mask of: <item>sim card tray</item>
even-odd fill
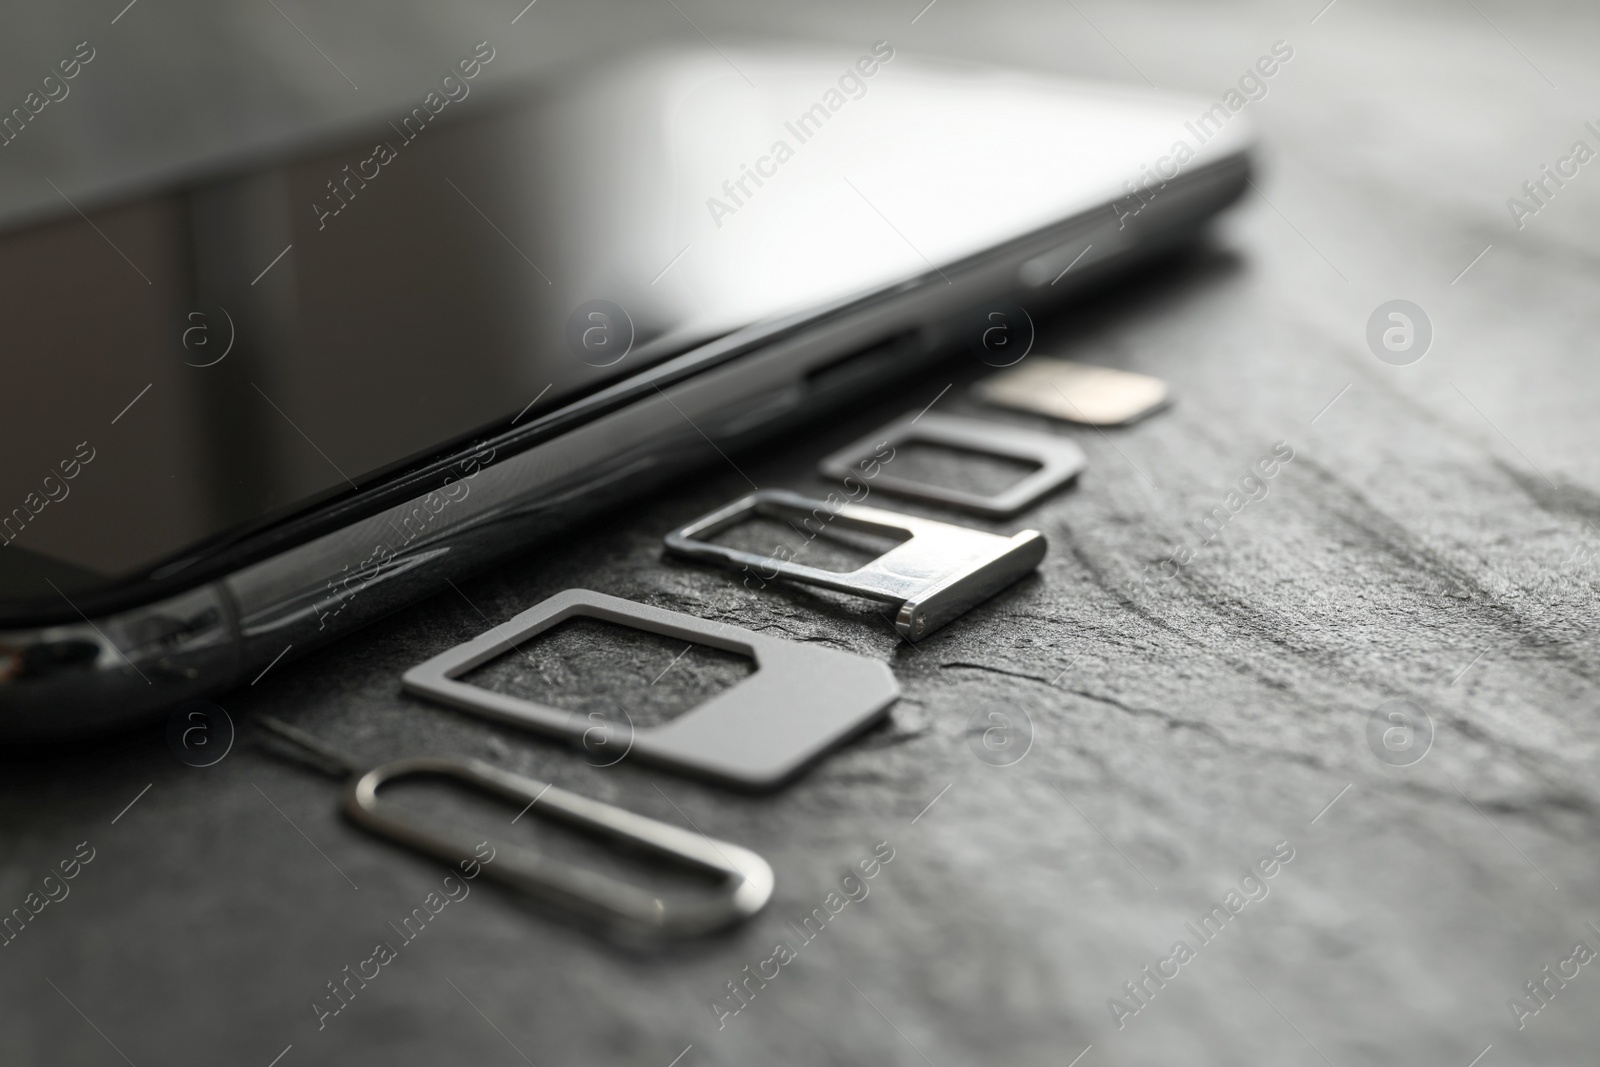
[[[1026,530],[1009,537],[855,504],[834,505],[783,490],[759,490],[666,535],[665,544],[675,554],[731,568],[755,568],[762,579],[778,577],[888,602],[896,607],[895,627],[908,640],[917,641],[1034,570],[1048,549],[1045,537],[1038,531]],[[704,539],[737,525],[753,515],[781,518],[799,517],[808,538],[834,522],[844,529],[866,532],[902,532],[910,538],[854,572],[839,573],[722,546]]]
[[[612,730],[626,730],[620,758],[630,756],[753,789],[775,788],[829,748],[881,718],[900,693],[897,681],[885,663],[852,653],[799,643],[583,589],[570,589],[551,597],[497,627],[404,672],[404,690],[483,716],[588,744],[597,737],[610,748]],[[573,617],[595,618],[748,656],[758,669],[743,681],[666,724],[647,729],[587,717],[459,681],[460,676]]]
[[[887,462],[880,464],[874,485],[894,494],[966,510],[985,517],[1002,519],[1014,516],[1077,477],[1088,464],[1083,450],[1072,440],[1000,423],[929,412],[908,415],[822,460],[820,472],[831,478],[864,477],[857,466],[875,460],[875,449],[885,444],[893,448],[908,443],[923,442],[975,453],[1036,463],[1039,467],[1002,492],[990,495],[943,487],[893,474]]]

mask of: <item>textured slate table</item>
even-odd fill
[[[1051,323],[1037,350],[1157,374],[1173,383],[1175,408],[1123,432],[1066,429],[1092,461],[1080,484],[1018,521],[1045,531],[1053,547],[1039,573],[912,649],[863,603],[779,587],[750,592],[723,574],[661,559],[660,534],[748,488],[745,477],[713,455],[701,475],[323,652],[221,701],[236,721],[270,711],[372,760],[437,749],[475,755],[764,852],[780,879],[771,910],[731,935],[656,953],[601,943],[478,881],[320,1032],[310,1003],[440,885],[443,870],[361,835],[335,815],[335,783],[243,739],[213,768],[184,767],[155,730],[132,739],[8,757],[0,800],[0,908],[17,906],[86,841],[94,856],[0,957],[0,1062],[23,1064],[756,1064],[1569,1064],[1593,1061],[1600,976],[1570,958],[1578,941],[1600,950],[1595,632],[1600,469],[1594,431],[1600,384],[1593,360],[1600,179],[1584,166],[1518,231],[1504,202],[1569,151],[1596,110],[1593,10],[1436,5],[1399,12],[1362,5],[984,7],[945,0],[910,25],[911,8],[689,12],[712,37],[773,28],[1159,84],[1218,98],[1277,39],[1296,51],[1249,109],[1270,145],[1259,186],[1204,252]],[[888,722],[777,795],[751,799],[629,764],[598,770],[570,751],[399,696],[400,670],[574,584],[885,659],[906,690]],[[557,635],[487,679],[658,715],[737,677],[737,660],[582,628]],[[908,408],[960,411],[980,367],[960,362],[823,428],[732,459],[755,484],[816,489],[815,458]],[[1421,363],[1389,367],[1367,349],[1367,316],[1393,297],[1421,304],[1437,334]],[[1410,767],[1380,761],[1367,734],[1375,710],[1405,699],[1432,718],[1431,750]],[[1194,528],[1280,440],[1294,456],[1203,548]],[[794,930],[881,841],[894,858],[809,942]],[[1005,768],[977,758],[990,709],[1031,723],[1031,749]],[[716,1002],[784,940],[795,956],[719,1029]],[[644,36],[679,16],[650,8],[616,32]],[[1535,1016],[1524,984],[1538,978],[1551,998]],[[1271,879],[1243,881],[1277,847]],[[1530,1005],[1520,1031],[1508,997]],[[1155,991],[1142,1008],[1123,983]],[[1159,565],[1187,543],[1192,560]]]

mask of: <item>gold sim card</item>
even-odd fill
[[[1151,376],[1073,362],[1036,356],[1013,368],[995,374],[977,383],[971,391],[979,400],[994,405],[1018,409],[1082,424],[1111,426],[1130,423],[1168,404],[1168,387],[1164,381]]]

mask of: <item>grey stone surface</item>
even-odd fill
[[[642,502],[220,700],[236,722],[270,711],[372,761],[433,750],[474,755],[763,852],[780,879],[772,909],[731,935],[655,952],[606,944],[479,882],[319,1032],[310,1002],[440,884],[444,870],[358,833],[335,814],[336,783],[242,739],[220,764],[196,770],[174,760],[159,734],[7,757],[0,802],[0,910],[17,906],[84,840],[95,857],[0,955],[0,1062],[24,1064],[270,1064],[328,1063],[747,1064],[1446,1064],[1551,1064],[1593,1062],[1600,974],[1589,964],[1519,1031],[1506,1001],[1583,941],[1598,950],[1596,589],[1600,482],[1594,354],[1600,178],[1587,166],[1518,231],[1503,202],[1590,132],[1596,14],[1573,7],[1295,5],[970,5],[944,0],[910,26],[911,8],[691,11],[713,37],[771,28],[1136,80],[1218,96],[1278,38],[1296,51],[1249,110],[1267,137],[1265,173],[1207,251],[1052,321],[1037,351],[1160,375],[1174,385],[1173,409],[1125,431],[1051,428],[1079,440],[1092,463],[1078,485],[1002,529],[1041,528],[1053,544],[1040,572],[912,649],[870,605],[798,588],[745,589],[724,573],[662,559],[660,535],[755,484],[817,490],[814,459],[942,391],[941,410],[976,412],[961,392],[984,368],[960,363],[799,436],[722,461]],[[591,768],[578,753],[400,696],[402,669],[574,584],[888,660],[906,691],[888,722],[774,796],[749,797],[627,765]],[[554,683],[581,698],[602,661],[609,693],[640,691],[675,652],[596,636],[586,649],[554,647]],[[1436,329],[1432,350],[1416,365],[1388,366],[1366,348],[1367,315],[1396,297],[1422,305]],[[1409,767],[1382,762],[1367,743],[1373,712],[1403,698],[1432,718],[1431,751]],[[1282,841],[1294,854],[1209,944],[1189,930]],[[1281,441],[1294,456],[1201,548],[1195,525]],[[793,929],[882,841],[894,857],[809,943]],[[1195,954],[1120,1030],[1107,1004],[1182,939]],[[784,940],[798,952],[721,1029],[711,1003]],[[1031,749],[1010,767],[977,758],[994,711],[1031,724]],[[727,684],[714,667],[684,659],[676,686]]]

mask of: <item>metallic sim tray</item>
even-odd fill
[[[605,765],[631,757],[749,789],[770,789],[786,781],[821,754],[880,719],[899,695],[898,683],[885,663],[852,653],[795,642],[588,590],[570,589],[553,596],[495,628],[406,671],[401,681],[406,691],[479,715],[576,741],[593,751],[595,741],[621,753]],[[630,723],[594,719],[460,681],[459,677],[568,619],[586,616],[751,657],[757,670],[737,684],[660,727],[635,730]]]
[[[866,464],[877,464],[874,486],[898,495],[960,509],[989,518],[1002,519],[1013,517],[1078,476],[1088,466],[1085,454],[1075,442],[1033,430],[964,417],[927,412],[909,414],[825,458],[820,465],[821,474],[834,479],[863,478]],[[988,495],[942,487],[895,474],[891,460],[878,463],[877,450],[885,446],[895,449],[912,442],[941,445],[951,449],[1020,460],[1036,464],[1038,468],[998,494]]]
[[[402,759],[369,769],[316,737],[280,720],[258,715],[259,725],[317,760],[318,768],[337,777],[348,777],[343,813],[362,829],[440,861],[490,877],[536,901],[551,904],[601,924],[608,932],[632,935],[697,936],[740,923],[757,914],[771,898],[775,883],[771,866],[758,854],[728,842],[720,841],[528,778],[472,758],[426,757]],[[500,838],[490,838],[419,819],[408,808],[379,800],[379,788],[396,780],[420,777],[442,778],[519,805],[527,802],[523,811],[569,824],[581,831],[670,861],[681,867],[717,876],[717,883],[703,892],[659,894],[593,869],[585,869]]]
[[[907,640],[919,640],[1034,570],[1047,551],[1047,539],[1037,530],[1025,530],[1009,537],[855,504],[836,505],[783,490],[758,490],[668,534],[664,540],[669,552],[733,569],[753,569],[764,581],[777,577],[883,601],[896,607],[894,626]],[[754,516],[793,520],[797,538],[811,538],[833,524],[848,531],[907,534],[910,538],[855,571],[840,573],[794,563],[777,555],[766,556],[718,545],[705,540]]]

